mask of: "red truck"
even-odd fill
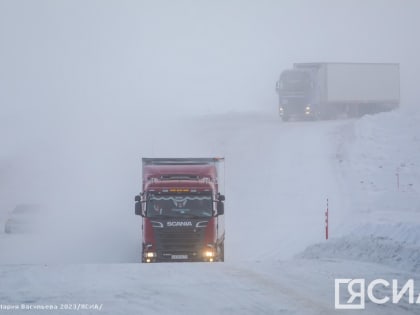
[[[142,158],[142,165],[143,180],[141,193],[135,196],[135,214],[142,216],[142,262],[148,263],[155,262],[208,261],[206,262],[224,261],[224,241],[225,237],[224,222],[224,204],[225,196],[220,193],[221,185],[221,166],[224,162],[224,158]]]

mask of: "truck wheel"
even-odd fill
[[[144,255],[144,244],[142,244],[141,257],[141,261],[142,263],[146,263],[146,261]]]
[[[224,262],[224,243],[225,242],[221,243],[220,248],[220,261],[223,262]]]

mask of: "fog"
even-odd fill
[[[125,230],[129,244],[138,231],[134,216],[133,197],[140,189],[140,157],[148,155],[184,156],[194,152],[195,143],[184,143],[163,148],[168,144],[177,124],[185,124],[188,117],[238,112],[250,112],[276,114],[277,99],[274,87],[280,72],[298,62],[400,62],[401,80],[401,106],[415,111],[418,101],[417,73],[420,68],[418,39],[420,5],[418,1],[208,1],[18,1],[0,0],[0,215],[3,219],[16,204],[28,202],[43,204],[61,217],[68,229],[105,229]],[[199,154],[214,154],[208,151],[195,150]],[[214,155],[225,153],[216,149]]]

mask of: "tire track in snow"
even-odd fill
[[[278,305],[282,305],[278,310],[278,314],[302,314],[302,309],[305,309],[305,314],[336,314],[334,310],[329,306],[309,297],[302,292],[299,292],[294,288],[283,283],[278,280],[276,281],[274,277],[272,278],[247,268],[228,265],[225,270],[227,274],[241,283],[244,287],[251,288],[256,292],[258,292],[265,296],[265,298],[273,301]],[[256,301],[260,301],[259,297]]]

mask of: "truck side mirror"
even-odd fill
[[[223,215],[224,213],[224,205],[223,201],[218,201],[217,204],[217,215]]]
[[[135,215],[141,215],[142,217],[142,208],[141,197],[140,195],[136,195],[134,199],[135,201]]]
[[[139,201],[138,200],[135,204],[135,215],[138,215],[143,216],[142,209],[142,203]]]
[[[220,201],[225,201],[225,196],[220,194],[219,194],[217,199]]]

